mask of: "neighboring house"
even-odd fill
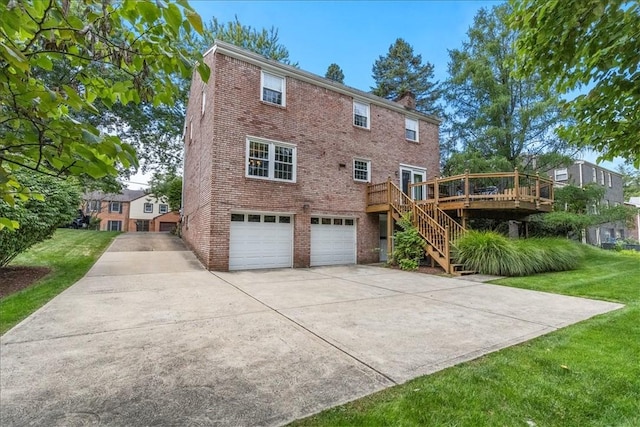
[[[217,42],[203,57],[212,75],[206,85],[196,73],[192,82],[185,124],[183,214],[182,238],[210,270],[229,270],[379,262],[386,257],[387,214],[366,213],[367,184],[391,180],[408,193],[410,184],[437,177],[439,173],[438,119],[415,111],[415,98],[410,93],[394,102],[357,90],[223,42]]]
[[[636,208],[636,212],[633,221],[633,225],[627,229],[628,233],[627,237],[636,241],[636,242],[640,241],[640,197],[631,197],[629,201],[624,203],[625,205]]]
[[[603,206],[618,206],[624,203],[622,176],[618,173],[589,162],[580,160],[565,168],[558,168],[549,172],[550,177],[554,179],[557,186],[572,184],[581,188],[587,184],[595,183],[605,188],[605,192],[603,198],[598,205]],[[625,225],[623,222],[616,222],[603,224],[588,229],[585,238],[587,243],[595,245],[600,245],[603,243],[611,243],[618,239],[622,239],[626,238]],[[599,206],[593,206],[594,211]]]
[[[83,194],[83,204],[82,209],[86,215],[89,215],[100,219],[100,230],[107,231],[121,231],[125,232],[129,231],[130,205],[131,201],[143,196],[145,193],[141,190],[133,190],[125,189],[119,194],[112,194],[96,191]]]
[[[173,231],[179,221],[179,216],[176,212],[169,216],[169,205],[165,199],[161,199],[148,195],[144,195],[131,201],[130,210],[129,227],[129,231]]]
[[[175,229],[179,220],[179,214],[175,212],[170,212],[169,207],[165,200],[160,200],[147,194],[142,190],[131,190],[125,189],[119,194],[109,194],[96,191],[83,195],[83,204],[82,209],[85,214],[100,218],[100,230],[131,232],[142,231],[171,231]]]

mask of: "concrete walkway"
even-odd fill
[[[349,266],[226,273],[208,273],[178,239],[164,234],[122,234],[83,279],[3,336],[0,342],[0,426],[34,425],[61,426],[92,425],[278,425],[543,334],[578,321],[622,307],[615,304],[367,266]]]

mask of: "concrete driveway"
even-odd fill
[[[227,273],[208,273],[178,239],[165,234],[122,234],[83,278],[0,339],[0,424],[4,426],[25,425],[69,426],[92,425],[278,425],[546,333],[578,321],[622,307],[615,304],[367,266],[348,266]]]

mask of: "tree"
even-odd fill
[[[344,74],[342,70],[338,64],[334,63],[333,63],[331,64],[330,64],[325,75],[325,78],[335,81],[339,83],[344,84]]]
[[[26,169],[37,173],[59,176],[86,174],[94,178],[118,174],[118,167],[136,166],[137,161],[134,149],[115,135],[106,134],[82,117],[87,112],[99,113],[95,106],[100,104],[109,109],[118,104],[149,102],[155,105],[173,105],[179,90],[174,76],[190,77],[193,67],[201,56],[189,54],[180,49],[178,39],[190,36],[192,29],[202,33],[202,22],[185,0],[175,3],[95,0],[85,0],[82,5],[66,0],[0,2],[0,165],[0,197],[12,207],[18,199],[28,198],[30,193],[27,186],[22,183],[18,171]],[[67,72],[62,79],[51,81],[37,77],[61,65]],[[196,67],[204,80],[208,80],[209,68],[201,60]],[[0,218],[0,227],[16,224]]]
[[[4,201],[0,201],[0,216],[20,223],[20,228],[16,230],[5,228],[0,231],[0,267],[4,266],[17,256],[35,244],[51,237],[58,226],[69,222],[76,217],[81,198],[79,187],[73,179],[65,180],[42,174],[33,174],[21,169],[15,173],[16,178],[24,185],[41,195],[42,199],[17,200],[13,207]]]
[[[559,0],[550,1],[528,0],[510,0],[513,7],[510,23],[518,33],[517,45],[519,73],[526,76],[539,75],[541,89],[553,88],[569,97],[577,90],[583,93],[562,103],[564,114],[573,120],[557,129],[560,135],[577,146],[591,148],[601,152],[600,159],[611,160],[618,155],[632,162],[636,168],[640,167],[640,79],[638,47],[640,43],[640,3],[632,0]]]
[[[90,119],[111,133],[119,135],[122,140],[126,141],[136,149],[140,163],[140,168],[144,171],[150,170],[163,174],[173,174],[181,167],[183,150],[182,135],[191,80],[191,76],[176,75],[172,78],[179,92],[174,103],[157,105],[152,102],[130,103],[126,105],[116,104],[110,109],[98,107],[98,114],[93,114]],[[259,30],[241,24],[236,16],[233,21],[221,23],[215,18],[205,25],[201,36],[192,38],[186,37],[175,42],[177,46],[195,56],[204,52],[217,40],[228,42],[281,62],[292,65],[289,59],[289,52],[279,41],[278,30],[273,28]]]
[[[394,100],[409,92],[413,93],[416,98],[416,109],[427,114],[439,115],[442,109],[438,104],[440,93],[437,82],[433,82],[434,74],[434,66],[428,62],[423,64],[421,55],[414,55],[412,46],[399,37],[390,47],[386,56],[380,56],[375,62],[372,69],[372,76],[376,84],[372,89],[372,94],[389,99]]]
[[[292,63],[289,58],[289,53],[287,48],[279,42],[278,30],[274,28],[258,30],[250,26],[244,25],[239,21],[236,15],[235,20],[222,24],[214,17],[211,22],[205,25],[205,30],[202,38],[199,44],[205,48],[212,46],[216,39],[233,44],[240,47],[259,54],[273,60],[297,67],[298,63]]]
[[[182,177],[175,174],[167,174],[155,173],[150,182],[150,194],[157,198],[165,198],[167,201],[172,211],[176,211],[181,208],[182,200]]]
[[[562,236],[578,238],[584,229],[602,224],[614,222],[628,222],[633,218],[635,209],[621,205],[617,206],[605,206],[600,203],[605,193],[605,188],[593,182],[582,187],[568,185],[554,190],[554,211],[547,214],[532,215],[532,233],[542,235]]]
[[[444,86],[444,96],[450,109],[447,133],[453,144],[467,150],[476,151],[487,157],[497,156],[507,159],[512,169],[530,158],[538,157],[545,152],[563,152],[567,145],[553,134],[553,128],[559,124],[559,99],[551,90],[538,90],[538,78],[534,76],[523,78],[515,77],[512,72],[516,57],[513,46],[516,33],[508,27],[507,20],[509,9],[506,4],[489,9],[480,9],[467,33],[468,39],[463,43],[462,48],[450,50],[449,77]]]
[[[488,157],[477,151],[464,151],[466,152],[453,153],[449,158],[443,168],[443,173],[446,177],[465,173],[466,170],[472,173],[478,173],[501,172],[513,170],[513,166],[506,157],[496,156],[492,156]]]
[[[625,165],[619,165],[617,172],[622,175],[623,188],[624,196],[624,200],[629,200],[630,197],[640,197],[640,169],[634,168],[629,167]]]

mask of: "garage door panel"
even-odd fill
[[[229,270],[292,267],[292,251],[293,231],[291,223],[255,222],[248,222],[232,221],[230,231]]]
[[[312,219],[311,230],[311,266],[351,264],[356,264],[356,247],[355,222],[349,218],[348,222],[343,219],[333,219],[332,223],[328,224],[326,217],[323,225],[322,219],[318,218],[317,220]]]

